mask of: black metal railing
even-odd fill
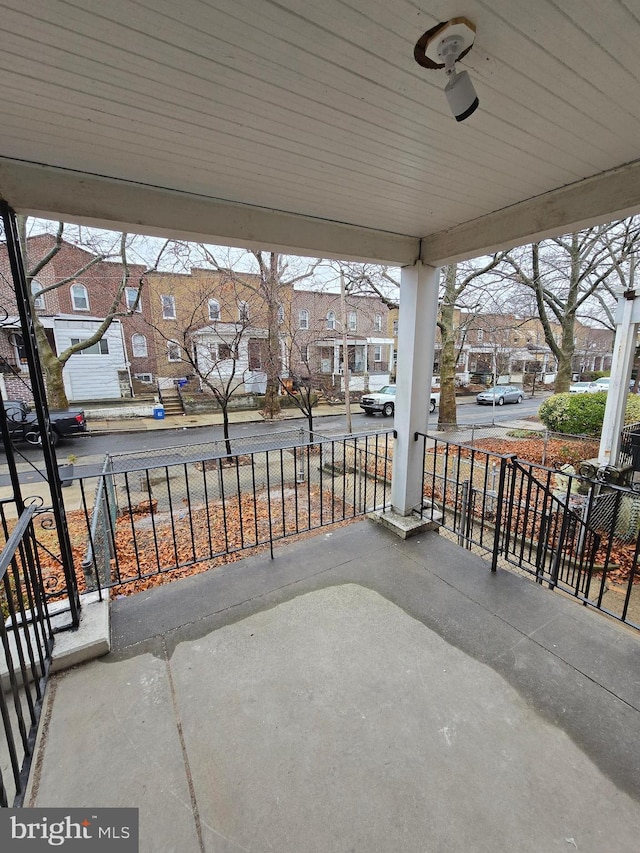
[[[276,447],[241,451],[227,456],[222,449],[195,454],[191,448],[175,448],[166,454],[165,461],[113,457],[100,475],[97,490],[89,483],[81,483],[83,510],[89,532],[89,543],[83,567],[88,588],[118,587],[160,574],[180,572],[197,564],[221,562],[238,552],[267,545],[273,557],[273,542],[389,507],[390,492],[392,432],[379,433],[331,439],[315,435],[312,441],[285,444],[275,441]]]
[[[620,448],[617,463],[617,467],[633,467],[634,461],[638,454],[638,449],[634,456],[634,447],[639,446],[635,443],[638,439],[633,437],[640,435],[640,422],[627,425],[621,430],[621,437]]]
[[[4,736],[0,742],[0,807],[20,806],[23,802],[50,665],[54,639],[43,589],[43,584],[33,526],[34,507],[27,507],[7,537],[5,546],[0,554],[0,600],[2,612],[0,623],[0,637],[2,648],[0,659],[0,707]],[[2,515],[3,526],[7,529],[5,519]]]
[[[595,607],[636,628],[640,628],[640,580],[638,566],[640,523],[640,492],[631,487],[607,483],[607,468],[591,477],[581,476],[569,465],[556,469],[520,460],[516,454],[505,455],[417,433],[417,439],[423,441],[423,498],[421,514],[435,521],[456,537],[459,544],[487,556],[494,571],[499,566],[513,566],[535,577],[537,581],[571,594],[586,605]]]

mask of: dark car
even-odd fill
[[[36,415],[32,412],[30,407],[22,401],[7,400],[3,401],[7,424],[12,441],[20,440],[35,445],[41,444],[41,436]],[[49,418],[52,440],[55,445],[61,438],[86,432],[86,422],[84,410],[67,410],[65,411],[49,411]]]
[[[495,386],[479,393],[476,398],[478,404],[487,405],[502,405],[506,403],[514,403],[518,404],[522,402],[524,398],[522,389],[516,386],[510,385],[499,386]]]

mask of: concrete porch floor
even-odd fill
[[[262,554],[112,604],[112,652],[106,657],[51,678],[28,806],[139,806],[141,851],[324,853],[508,851],[637,851],[640,825],[640,639],[624,627],[509,572],[490,573],[487,563],[431,532],[404,542],[367,520],[276,549],[274,562]]]

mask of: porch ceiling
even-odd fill
[[[600,3],[515,0],[410,2],[406,0],[281,0],[183,0],[178,4],[159,0],[1,0],[0,193],[16,210],[102,225],[249,246],[269,246],[306,254],[369,259],[405,264],[420,256],[433,264],[640,210],[640,111],[640,7],[637,0],[609,0],[605,16]],[[462,125],[453,120],[443,94],[444,74],[423,70],[413,59],[413,46],[421,34],[436,23],[463,13],[477,24],[477,42],[462,64],[470,71],[480,99],[480,109]]]

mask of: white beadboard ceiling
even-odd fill
[[[207,237],[236,245],[269,245],[309,254],[362,257],[408,264],[420,253],[426,261],[437,262],[640,210],[640,0],[432,0],[19,0],[0,0],[0,194],[18,210],[107,225],[122,224],[148,232]],[[465,123],[454,122],[443,94],[444,73],[423,70],[413,59],[414,44],[426,29],[460,14],[477,24],[476,44],[459,66],[470,71],[481,106]]]

